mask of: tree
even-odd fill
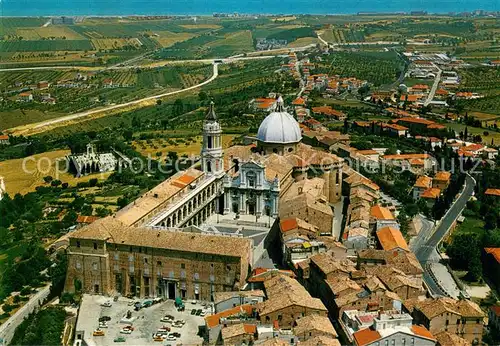
[[[131,141],[133,138],[133,131],[131,130],[126,130],[123,132],[123,136],[126,141]]]
[[[48,184],[49,183],[53,180],[52,176],[46,176],[43,178],[44,182]]]

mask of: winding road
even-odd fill
[[[424,274],[424,280],[433,295],[446,295],[442,288],[436,282],[427,269],[428,265],[431,263],[438,263],[440,258],[436,248],[446,235],[465,207],[467,202],[473,194],[476,181],[467,173],[463,190],[459,196],[442,219],[435,230],[425,242],[425,243],[416,249],[415,252],[416,257],[425,269]]]
[[[147,97],[140,99],[124,103],[102,108],[87,111],[66,116],[51,120],[49,120],[39,123],[32,127],[34,129],[38,129],[55,124],[62,122],[69,121],[89,116],[93,114],[105,112],[117,109],[135,105],[146,101],[158,99],[164,97],[173,95],[198,88],[210,83],[218,77],[218,64],[214,62],[213,67],[213,75],[208,79],[200,83],[187,88],[182,89],[169,92]]]

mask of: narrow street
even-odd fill
[[[438,87],[441,77],[442,71],[439,67],[434,64],[434,65],[438,70],[438,72],[436,76],[432,87],[425,102],[424,101],[424,106],[428,106],[433,99]]]

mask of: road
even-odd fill
[[[147,97],[140,99],[124,103],[102,108],[96,109],[74,114],[51,120],[48,120],[37,124],[31,127],[33,129],[38,129],[52,125],[62,122],[69,121],[86,117],[95,114],[135,105],[143,102],[160,98],[177,94],[187,91],[199,88],[210,83],[218,77],[218,64],[213,64],[213,75],[208,79],[203,82],[193,86],[183,89],[169,92]]]
[[[430,263],[435,263],[439,262],[440,257],[436,249],[439,244],[447,234],[453,224],[460,215],[474,191],[475,181],[471,176],[467,174],[463,190],[459,196],[442,219],[435,230],[420,247],[416,248],[415,255],[425,270],[424,275],[424,280],[432,294],[445,295],[442,289],[437,284],[430,274],[428,270]]]
[[[8,345],[14,335],[15,330],[19,325],[34,309],[39,307],[47,297],[50,292],[50,284],[49,284],[36,293],[31,299],[4,323],[0,327],[0,337],[2,341],[0,341],[0,345]]]
[[[425,102],[424,101],[424,106],[428,106],[432,101],[438,88],[441,77],[442,71],[439,67],[434,64],[433,64],[438,70],[432,87],[429,93]]]

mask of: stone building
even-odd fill
[[[455,334],[474,344],[481,344],[484,325],[485,314],[477,304],[468,300],[457,300],[445,297],[441,297],[436,299],[427,299],[423,301],[416,299],[410,299],[405,301],[403,305],[405,309],[412,315],[415,323],[421,324],[427,328],[431,333],[438,333],[443,331]]]
[[[75,172],[76,177],[79,177],[93,173],[114,171],[117,168],[119,164],[125,166],[129,164],[129,160],[118,153],[116,154],[121,157],[121,161],[112,153],[97,153],[93,144],[87,144],[85,153],[68,155],[67,159],[70,169]]]
[[[96,221],[90,225],[73,232],[69,238],[67,275],[64,290],[71,292],[79,290],[85,293],[112,295],[118,294],[138,296],[192,299],[213,300],[215,291],[232,291],[241,287],[245,282],[252,258],[251,243],[250,239],[208,235],[197,233],[165,231],[129,227],[112,217],[108,217]]]

